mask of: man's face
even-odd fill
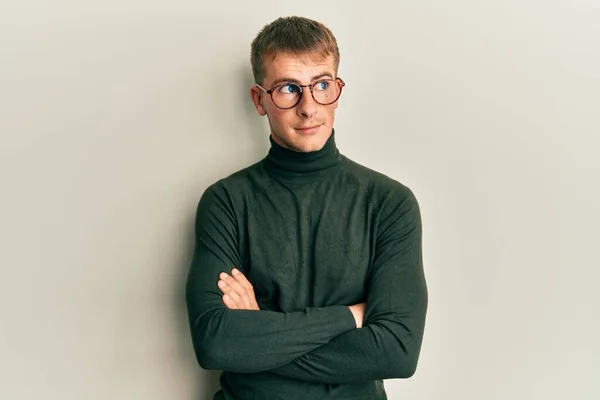
[[[309,87],[304,87],[300,101],[296,106],[290,109],[281,109],[276,106],[269,95],[256,86],[252,86],[250,90],[252,99],[257,112],[262,116],[267,115],[273,140],[282,147],[301,152],[310,152],[320,150],[328,140],[332,132],[335,111],[338,102],[325,106],[316,102],[311,95]],[[283,80],[302,85],[310,84],[323,79],[336,79],[335,61],[331,55],[325,60],[318,61],[311,57],[306,58],[279,53],[265,63],[266,74],[261,86],[268,90]]]

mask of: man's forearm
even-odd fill
[[[341,334],[326,344],[289,363],[269,371],[276,374],[309,382],[333,384],[346,383],[355,383],[383,379],[410,377],[415,371],[420,350],[422,333],[422,325],[417,322],[412,330],[393,322],[383,322],[368,325],[362,328]]]

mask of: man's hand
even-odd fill
[[[219,279],[218,286],[223,293],[222,299],[224,304],[230,309],[249,310],[260,310],[258,305],[256,299],[252,284],[247,279],[240,271],[234,268],[230,275],[224,272],[219,275]]]

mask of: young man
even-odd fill
[[[411,190],[391,178],[353,162],[341,154],[335,145],[334,115],[344,83],[337,75],[340,54],[332,31],[316,21],[298,17],[280,18],[263,28],[251,45],[251,60],[256,83],[249,91],[257,113],[269,119],[271,150],[263,160],[211,185],[200,198],[196,220],[196,246],[186,288],[191,334],[197,358],[203,369],[223,370],[215,399],[262,400],[387,399],[382,379],[411,377],[416,369],[423,336],[428,298],[422,263],[420,208]]]

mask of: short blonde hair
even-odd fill
[[[319,60],[323,60],[333,55],[336,72],[339,66],[340,56],[337,41],[330,29],[318,21],[297,16],[281,17],[262,28],[251,44],[251,62],[255,83],[262,84],[266,74],[265,62],[279,53],[285,53],[305,57],[313,57]]]

